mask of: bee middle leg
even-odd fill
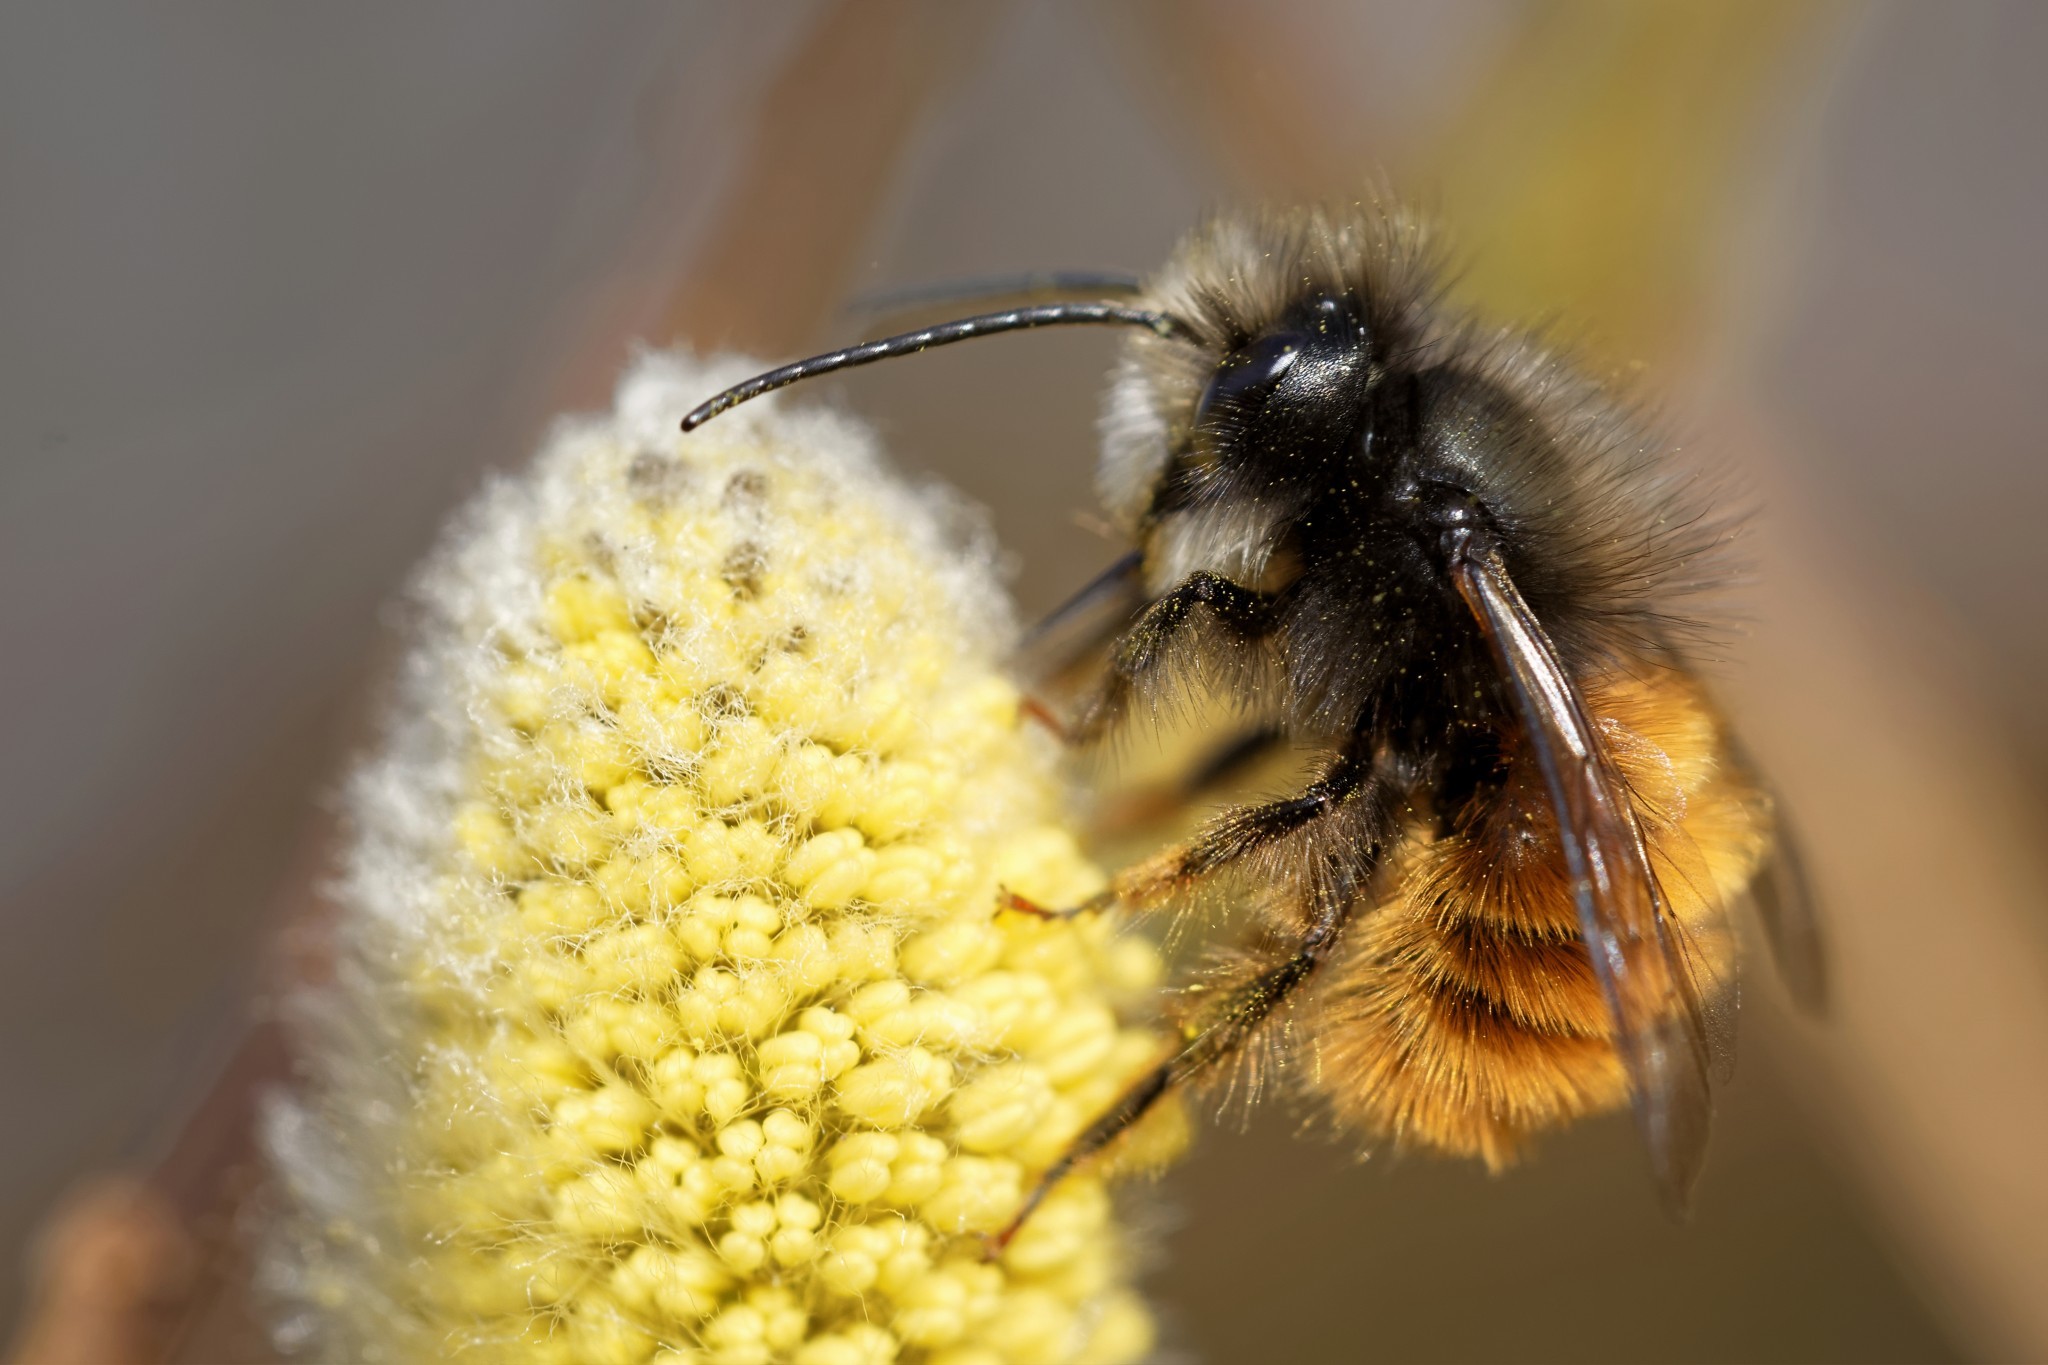
[[[1332,815],[1365,795],[1374,782],[1371,759],[1361,742],[1354,742],[1318,777],[1295,796],[1239,807],[1223,812],[1186,841],[1168,847],[1114,876],[1108,892],[1116,904],[1137,907],[1152,906],[1201,880]]]
[[[1001,908],[1044,918],[1068,918],[1120,906],[1136,909],[1152,908],[1218,871],[1325,818],[1366,795],[1373,782],[1371,759],[1362,738],[1347,746],[1334,763],[1298,795],[1225,811],[1186,841],[1168,847],[1115,875],[1105,890],[1076,905],[1054,909],[1041,906],[1006,890],[1002,893]]]
[[[1125,554],[1025,632],[1011,660],[1014,671],[1034,686],[1075,668],[1117,634],[1143,604],[1142,591],[1143,553],[1135,549]]]
[[[1275,625],[1272,596],[1207,571],[1197,571],[1148,605],[1117,642],[1104,681],[1072,727],[1053,725],[1057,734],[1070,743],[1085,743],[1099,737],[1120,719],[1134,693],[1157,672],[1174,637],[1188,625],[1196,607],[1207,605],[1237,641],[1248,643],[1269,636]],[[1245,850],[1299,827],[1324,807],[1324,797],[1313,789],[1302,797],[1238,813],[1250,823],[1237,830],[1223,830],[1224,820],[1182,848],[1199,860],[1203,847],[1246,841]],[[1171,882],[1171,868],[1159,862],[1175,853],[1171,849],[1139,866],[1152,872],[1123,888],[1117,883],[1078,905],[1056,908],[1042,906],[1005,889],[1000,892],[999,909],[1046,918],[1066,918],[1101,911],[1121,903],[1144,904],[1147,900],[1130,898],[1162,877]],[[1254,827],[1262,819],[1278,833],[1261,838]],[[1217,866],[1238,854],[1227,853],[1207,866]]]
[[[1245,776],[1272,755],[1288,747],[1291,740],[1285,728],[1277,723],[1262,723],[1244,729],[1179,772],[1119,794],[1093,815],[1092,824],[1100,836],[1114,839],[1131,837],[1163,824],[1179,812],[1202,803],[1214,804],[1211,798],[1239,784]]]

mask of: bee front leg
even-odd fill
[[[1103,681],[1068,731],[1073,742],[1086,744],[1100,738],[1122,720],[1133,698],[1158,675],[1172,643],[1190,622],[1197,607],[1207,607],[1236,643],[1251,643],[1271,634],[1276,625],[1272,596],[1244,586],[1211,572],[1199,570],[1150,603],[1120,637],[1113,651]]]
[[[1133,695],[1156,675],[1174,638],[1188,625],[1197,606],[1208,606],[1236,640],[1249,643],[1269,635],[1274,627],[1272,597],[1207,571],[1198,571],[1149,604],[1118,641],[1103,683],[1073,726],[1062,726],[1037,702],[1027,701],[1025,709],[1070,743],[1086,743],[1100,737],[1120,719]],[[1078,905],[1055,908],[1042,906],[1006,889],[999,891],[998,909],[1050,919],[1064,919],[1107,909],[1117,904],[1147,904],[1145,897],[1131,898],[1150,881],[1143,877],[1125,886],[1116,885]],[[1289,817],[1279,809],[1298,802],[1274,802],[1272,820],[1283,821]],[[1148,868],[1159,860],[1155,858],[1140,866]],[[1194,850],[1203,840],[1182,847]]]
[[[1012,891],[1006,887],[998,888],[997,903],[998,911],[1016,913],[1047,920],[1064,920],[1105,911],[1114,907],[1118,901],[1113,886],[1072,906],[1048,907]]]

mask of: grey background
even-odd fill
[[[321,799],[352,744],[384,640],[377,611],[482,469],[515,465],[562,401],[597,398],[559,378],[618,341],[607,322],[685,269],[750,96],[817,7],[490,4],[416,8],[92,5],[0,7],[0,1018],[0,1318],[12,1299],[28,1229],[79,1172],[153,1158],[240,1033],[268,931],[301,902],[320,861]],[[2037,529],[2048,481],[2036,414],[2044,361],[2048,10],[1964,4],[1859,10],[1815,89],[1815,120],[1786,158],[1760,256],[1776,282],[1733,373],[1796,441],[1792,473],[1948,622],[1975,664],[1988,717],[2038,781],[2048,770],[2048,540]],[[1297,1145],[1277,1112],[1244,1137],[1214,1133],[1169,1187],[1179,1220],[1154,1279],[1179,1341],[1209,1359],[1940,1359],[1964,1350],[1970,1327],[1909,1265],[1765,1048],[1751,1050],[1721,1131],[1701,1219],[1685,1231],[1657,1220],[1624,1124],[1598,1124],[1547,1146],[1542,1164],[1503,1182],[1421,1160],[1354,1166],[1338,1152]],[[921,135],[856,283],[905,282],[1021,267],[1149,265],[1228,181],[1131,69],[1143,55],[1081,5],[1017,6],[997,22],[985,63]],[[941,472],[993,508],[1027,616],[1052,604],[1112,552],[1070,515],[1089,506],[1093,416],[1109,341],[1075,334],[944,352],[843,383],[909,467]],[[1426,125],[1510,7],[1304,4],[1275,19],[1321,32],[1361,111],[1395,141]]]

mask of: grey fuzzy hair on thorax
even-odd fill
[[[1230,356],[1279,327],[1308,300],[1334,296],[1355,308],[1369,336],[1372,376],[1423,376],[1430,399],[1414,442],[1421,461],[1474,491],[1497,519],[1523,588],[1547,611],[1561,648],[1579,657],[1663,654],[1676,645],[1714,638],[1690,603],[1725,586],[1732,576],[1726,552],[1737,520],[1718,481],[1683,461],[1627,397],[1589,379],[1539,335],[1480,322],[1447,300],[1444,241],[1422,216],[1377,199],[1331,207],[1218,214],[1194,229],[1146,285],[1142,299],[1185,329],[1178,337],[1133,333],[1123,343],[1102,414],[1098,491],[1105,509],[1125,532],[1149,544],[1148,577],[1156,589],[1196,568],[1255,577],[1286,533],[1289,507],[1255,472],[1231,477],[1230,515],[1161,511],[1161,491],[1183,475],[1204,393]]]

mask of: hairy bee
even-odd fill
[[[1752,886],[1797,994],[1816,999],[1821,985],[1813,922],[1773,855],[1775,814],[1689,660],[1702,591],[1720,585],[1731,521],[1629,409],[1522,335],[1487,331],[1445,306],[1426,232],[1406,216],[1369,206],[1216,219],[1192,234],[1158,275],[1106,301],[1049,303],[981,315],[799,362],[715,396],[688,417],[685,430],[748,398],[812,375],[995,332],[1073,323],[1132,327],[1109,390],[1099,482],[1105,507],[1136,548],[1076,601],[1083,608],[1124,599],[1100,678],[1069,729],[1083,743],[1110,734],[1180,677],[1221,687],[1276,735],[1325,755],[1299,793],[1222,812],[1191,837],[1121,872],[1097,903],[1044,913],[1162,905],[1221,881],[1254,911],[1254,931],[1185,992],[1179,1047],[1076,1139],[1019,1211],[1013,1233],[1054,1181],[1127,1129],[1174,1086],[1199,1082],[1245,1053],[1311,1039],[1318,1063],[1299,1072],[1337,1120],[1372,1136],[1505,1165],[1534,1133],[1630,1103],[1666,1202],[1682,1210],[1702,1163],[1715,1074],[1727,1055],[1735,948],[1723,910]]]

